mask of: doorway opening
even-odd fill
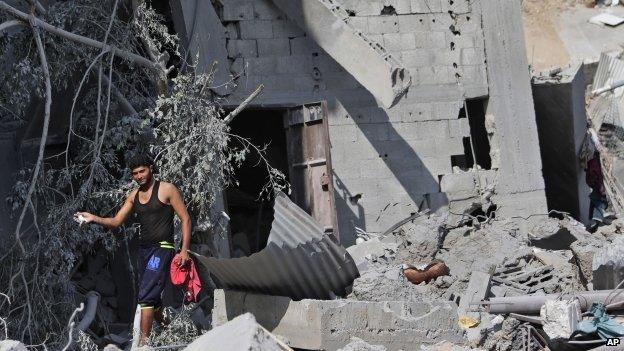
[[[260,158],[255,150],[251,150],[234,175],[236,182],[226,189],[226,203],[230,219],[231,247],[232,257],[243,257],[259,251],[266,246],[273,219],[273,198],[260,195],[269,175]],[[247,139],[257,147],[264,150],[265,156],[271,166],[282,172],[288,180],[288,158],[286,137],[283,119],[286,110],[267,109],[244,111],[235,118],[230,125],[232,133]],[[232,140],[232,147],[241,148],[240,141]]]

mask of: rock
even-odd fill
[[[123,351],[115,345],[113,344],[109,344],[104,347],[103,351]]]
[[[593,273],[592,282],[595,290],[601,290],[614,289],[624,278],[624,237],[619,237],[609,244],[596,251],[593,257],[592,264]]]
[[[14,340],[4,340],[0,341],[0,351],[28,351],[28,350],[24,344],[18,341]]]
[[[251,313],[245,313],[220,326],[215,328],[199,337],[185,348],[182,350],[189,351],[219,351],[223,350],[238,351],[256,350],[271,351],[281,351],[281,348],[273,335],[268,332],[257,323],[254,317]]]
[[[580,304],[577,299],[572,299],[570,300],[552,301],[547,301],[542,307],[540,311],[540,316],[544,322],[543,329],[546,334],[552,339],[568,339],[573,332],[577,329],[578,323],[582,319]]]
[[[387,349],[386,347],[378,345],[372,345],[366,342],[361,339],[356,337],[352,337],[350,343],[346,345],[342,348],[338,349],[338,351],[386,351]]]

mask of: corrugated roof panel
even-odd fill
[[[306,298],[319,299],[330,299],[335,295],[340,296],[346,294],[346,290],[360,274],[352,258],[344,248],[331,240],[331,238],[323,233],[323,228],[309,215],[295,204],[283,193],[279,193],[276,197],[274,209],[274,219],[266,248],[248,257],[228,259],[220,259],[195,255],[200,264],[198,268],[200,275],[205,276],[210,272],[216,279],[217,286],[221,288],[241,290],[266,294],[287,296],[297,300]]]

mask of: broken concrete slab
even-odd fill
[[[571,250],[573,254],[580,271],[581,276],[580,277],[582,282],[589,288],[593,285],[593,258],[595,254],[605,243],[594,237],[576,241],[571,246]],[[588,290],[594,290],[592,288]]]
[[[593,272],[592,281],[594,289],[614,289],[624,278],[624,237],[619,237],[612,243],[603,247],[595,252],[593,257],[592,266]]]
[[[476,312],[469,312],[472,303],[477,303],[482,300],[483,300],[488,296],[491,279],[491,274],[477,271],[472,271],[468,285],[468,286],[462,296],[459,305],[459,313],[479,320],[481,316]]]
[[[531,245],[542,249],[555,250],[564,250],[569,249],[572,243],[577,240],[568,229],[563,227],[560,223],[560,221],[553,218],[548,218],[538,222],[529,230],[529,237]]]
[[[345,20],[349,17],[348,13],[330,1],[324,0],[306,0],[300,1],[272,0],[291,20],[296,22],[305,32],[312,39],[386,107],[391,107],[404,95],[411,84],[411,77],[409,71],[396,59],[392,56],[378,43],[371,40],[347,24]]]
[[[357,337],[352,337],[351,342],[344,347],[337,351],[385,351],[388,349],[381,345],[372,345]]]
[[[577,328],[579,322],[582,318],[580,304],[578,299],[568,299],[570,300],[551,301],[547,301],[542,307],[540,311],[540,316],[544,322],[543,327],[544,332],[552,339],[568,339]]]
[[[445,340],[457,343],[463,343],[463,333],[458,326],[457,307],[453,302],[424,300],[416,302],[396,301],[370,302],[347,300],[309,300],[293,301],[286,297],[252,294],[243,292],[215,290],[215,307],[213,311],[213,325],[219,326],[241,314],[249,312],[255,315],[257,321],[268,330],[280,337],[291,347],[315,350],[319,349],[336,350],[350,343],[351,337],[356,336],[371,344],[382,344],[390,350],[414,349],[422,345],[433,344]]]
[[[282,351],[282,349],[274,337],[273,337],[260,325],[256,321],[252,314],[247,313],[237,317],[226,323],[214,328],[198,338],[186,347],[183,351],[219,351],[223,350],[240,351],[255,350],[278,351]]]

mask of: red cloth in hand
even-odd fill
[[[178,253],[173,258],[170,271],[171,280],[174,285],[182,285],[186,288],[185,297],[185,302],[195,302],[198,295],[201,289],[201,282],[193,260],[189,259],[184,265],[180,265],[180,254]]]

